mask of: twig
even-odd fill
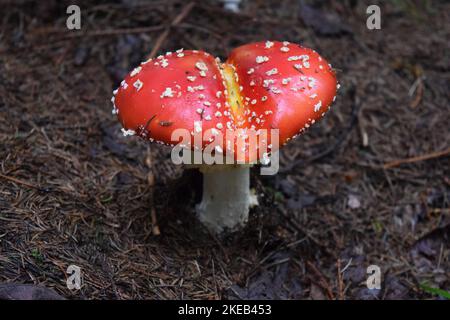
[[[164,29],[164,25],[158,25],[156,26],[142,27],[130,28],[114,29],[100,30],[96,30],[89,32],[77,32],[71,33],[58,40],[69,39],[83,37],[88,37],[109,36],[126,34],[143,33],[158,31]],[[55,33],[64,32],[67,34],[67,30],[53,30],[49,31],[46,30],[34,33],[39,36],[42,35],[46,35],[49,33]]]
[[[183,19],[185,19],[195,5],[195,2],[189,2],[181,11],[175,18],[171,23],[160,35],[156,41],[151,52],[147,58],[149,59],[154,58],[156,54],[160,49],[166,39],[169,35],[172,27],[176,27]]]
[[[358,117],[358,125],[361,138],[362,146],[365,147],[369,146],[369,137],[367,132],[365,129],[365,120],[363,114],[364,107],[361,107],[358,112],[357,119]]]
[[[404,159],[395,160],[384,164],[383,167],[385,169],[396,167],[403,164],[409,163],[413,163],[433,159],[450,155],[450,148],[447,149],[442,151],[433,152],[428,154],[426,154],[422,155]]]
[[[150,189],[151,189],[150,206],[151,214],[150,212],[152,227],[152,234],[156,236],[160,236],[160,231],[157,220],[156,211],[154,205],[154,190],[155,180],[153,171],[153,167],[152,154],[150,148],[148,148],[147,151],[147,156],[145,160],[145,162],[149,170],[148,173],[147,178]]]
[[[348,262],[341,271],[342,274],[349,268],[352,262],[352,258],[350,258]]]
[[[422,99],[424,91],[423,78],[425,77],[421,76],[417,78],[417,79],[411,88],[409,93],[411,97],[414,93],[415,92],[417,92],[415,98],[411,101],[410,106],[410,107],[414,109],[415,108],[419,105]]]
[[[339,258],[337,261],[337,270],[338,288],[338,299],[340,300],[344,300],[344,286],[342,274],[341,269],[341,261]]]
[[[316,276],[320,278],[319,279],[318,285],[322,287],[326,292],[328,297],[330,300],[334,300],[335,298],[328,281],[327,281],[325,277],[317,268],[312,262],[308,261],[306,263],[307,265]]]
[[[2,178],[21,185],[31,188],[40,190],[40,188],[32,184],[16,178],[8,176],[1,174],[0,173],[0,178]]]

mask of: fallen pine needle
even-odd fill
[[[148,182],[151,189],[151,196],[150,205],[151,209],[150,215],[152,227],[152,234],[156,236],[160,236],[160,230],[158,225],[156,211],[154,207],[154,191],[155,179],[153,169],[153,165],[151,149],[149,147],[147,150],[147,155],[145,161],[148,168],[149,169],[147,177]]]
[[[30,188],[39,189],[38,187],[32,184],[21,180],[13,177],[8,176],[1,174],[0,173],[0,178],[2,178],[9,181],[25,186]]]
[[[408,163],[412,163],[429,160],[432,159],[446,156],[450,155],[450,148],[447,149],[442,151],[433,152],[428,154],[413,157],[404,159],[395,160],[384,164],[383,167],[385,169],[396,167],[400,165]]]

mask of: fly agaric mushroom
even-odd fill
[[[334,70],[316,51],[288,42],[267,41],[244,45],[233,50],[226,62],[222,63],[206,52],[194,50],[178,50],[143,62],[124,79],[112,98],[114,106],[113,113],[117,115],[124,128],[124,135],[135,135],[162,144],[174,146],[178,142],[171,139],[173,132],[177,129],[186,129],[194,135],[202,131],[225,134],[225,130],[249,132],[260,132],[264,130],[279,129],[279,146],[281,146],[304,131],[322,117],[336,98],[337,83]],[[245,224],[253,200],[250,192],[249,165],[203,165],[199,167],[204,175],[202,202],[197,207],[198,218],[211,230],[218,233],[226,229],[233,230]],[[211,138],[207,141],[202,140],[200,148],[190,141],[185,147],[201,152],[212,143],[216,143],[215,152],[238,159],[235,142],[228,139],[218,142]],[[259,152],[252,152],[245,146],[244,159],[253,163],[262,160]],[[268,148],[273,147],[269,137],[266,143]],[[270,152],[278,152],[274,146]]]

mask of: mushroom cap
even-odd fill
[[[271,151],[270,129],[279,129],[279,145],[281,146],[321,118],[329,108],[336,96],[337,84],[335,73],[326,60],[313,50],[287,42],[268,41],[243,45],[233,50],[226,62],[222,63],[206,52],[194,50],[179,50],[142,63],[127,76],[116,91],[113,99],[114,111],[125,129],[124,134],[136,134],[143,138],[170,145],[179,143],[170,139],[174,129],[188,129],[192,135],[210,130],[214,133],[222,132],[224,140],[218,150],[226,155],[233,151],[234,159],[249,161],[261,160],[258,152],[247,147],[244,154],[245,159],[238,159],[237,144],[226,139],[225,129],[238,130],[245,135],[252,132],[258,133],[262,129],[270,130],[265,143]],[[202,149],[211,143],[219,144],[212,138],[203,142]]]
[[[251,101],[257,100],[256,104],[249,103],[246,107],[250,110],[253,121],[248,122],[255,125],[257,129],[266,129],[275,128],[279,129],[280,146],[284,144],[292,137],[303,131],[322,117],[329,108],[332,103],[337,91],[337,82],[335,73],[328,63],[314,50],[286,42],[272,42],[268,41],[244,45],[233,50],[228,58],[227,63],[234,65],[243,87],[241,94]],[[255,123],[256,117],[265,120]]]
[[[152,60],[148,60],[132,71],[124,80],[116,93],[114,101],[118,112],[118,117],[124,128],[134,131],[139,136],[166,144],[172,145],[176,142],[171,141],[171,134],[176,129],[186,129],[195,133],[195,122],[201,121],[203,132],[211,128],[215,128],[218,123],[225,120],[215,116],[216,110],[224,110],[226,99],[222,93],[219,98],[217,92],[223,92],[225,88],[221,78],[219,66],[213,57],[205,52],[191,51],[183,51],[179,53],[170,53]],[[217,107],[219,102],[222,108]]]

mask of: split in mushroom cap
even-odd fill
[[[238,129],[258,131],[260,129],[279,129],[280,146],[303,131],[323,116],[335,98],[337,86],[335,73],[326,60],[313,50],[287,42],[268,41],[244,45],[233,50],[225,63],[221,63],[209,54],[201,51],[180,50],[145,62],[131,72],[124,80],[113,98],[116,112],[127,133],[134,132],[141,137],[167,144],[176,144],[171,139],[172,131],[179,128],[186,129],[193,133],[204,131],[211,129],[221,131],[225,138],[225,129]],[[258,154],[246,154],[247,160],[257,160]],[[227,155],[227,142],[223,140],[221,150]],[[204,141],[203,148],[211,142]],[[269,134],[267,144],[271,145]]]

